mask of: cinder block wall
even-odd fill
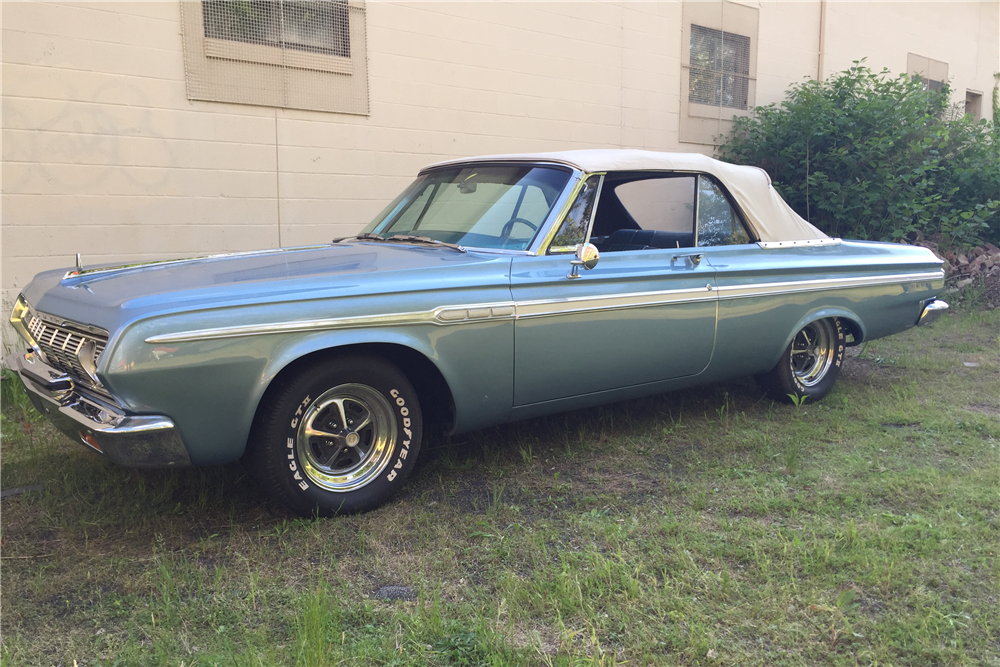
[[[367,19],[370,113],[369,117],[187,100],[185,89],[180,2],[2,2],[2,295],[4,318],[18,292],[40,270],[69,266],[79,251],[86,265],[316,243],[358,231],[428,162],[465,155],[597,147],[622,147],[710,152],[712,147],[679,143],[682,2],[367,2]],[[987,102],[998,57],[997,2],[831,2],[826,9],[826,75],[867,54],[871,66],[904,70],[908,51],[948,62],[956,90],[982,88]],[[759,8],[757,104],[781,101],[788,84],[817,74],[821,2],[741,2]]]
[[[370,113],[368,117],[187,100],[185,89],[179,1],[91,3],[3,3],[3,297],[5,312],[20,289],[40,270],[71,265],[77,251],[88,265],[321,242],[358,231],[428,162],[469,154],[617,146],[675,149],[679,88],[679,4],[543,3],[367,3]]]

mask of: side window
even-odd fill
[[[693,230],[694,212],[694,176],[683,176],[681,177],[645,179],[624,183],[615,187],[615,193],[625,209],[641,229],[690,234]]]
[[[706,176],[698,176],[698,228],[697,243],[698,247],[742,244],[749,243],[750,239],[743,227],[738,215],[733,208],[725,194],[711,178]]]
[[[674,249],[694,246],[696,176],[688,174],[637,172],[620,172],[607,175],[595,216],[591,241],[602,252],[621,252],[651,249]]]
[[[577,245],[586,242],[592,213],[603,176],[595,175],[589,177],[582,187],[549,247],[549,254],[574,252]]]

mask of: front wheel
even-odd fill
[[[280,382],[267,396],[260,410],[247,452],[250,464],[261,486],[276,500],[303,516],[344,514],[365,511],[378,507],[402,486],[414,465],[420,446],[422,423],[418,398],[409,381],[395,366],[375,356],[330,357]]]
[[[766,373],[756,376],[757,384],[772,399],[788,403],[804,400],[817,401],[824,397],[832,388],[842,365],[845,347],[845,337],[839,318],[827,318],[810,323],[798,331],[774,368]]]

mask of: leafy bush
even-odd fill
[[[831,236],[879,240],[927,237],[955,247],[1000,239],[1000,134],[996,125],[986,120],[975,122],[968,118],[948,119],[949,86],[940,91],[925,90],[918,78],[873,71],[856,60],[855,66],[822,82],[811,80],[791,87],[783,104],[755,108],[753,116],[739,118],[719,152],[721,159],[764,168],[783,197],[801,215]]]

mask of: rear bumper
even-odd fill
[[[941,300],[932,298],[925,302],[918,320],[916,324],[920,326],[928,325],[932,323],[936,320],[949,309],[949,304]]]
[[[18,373],[34,406],[51,420],[54,425],[73,440],[94,449],[113,462],[130,467],[171,467],[191,465],[190,457],[171,420],[167,417],[155,415],[128,415],[120,405],[78,388],[71,377],[44,363],[35,353],[9,355],[5,360],[7,367]]]

